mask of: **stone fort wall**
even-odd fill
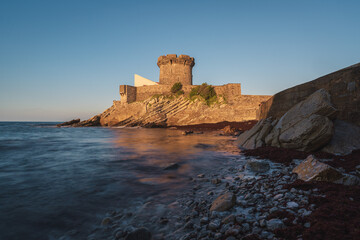
[[[120,87],[121,103],[131,103],[137,101],[143,101],[153,96],[158,94],[165,95],[171,95],[171,89],[172,85],[151,85],[136,87],[128,85],[121,85]],[[215,92],[216,90],[217,95],[221,95],[225,97],[227,101],[231,101],[241,95],[241,84],[227,84],[220,86],[214,86]],[[192,88],[196,87],[198,85],[183,85],[182,90],[186,93],[184,94],[189,94]]]

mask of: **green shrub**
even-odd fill
[[[182,84],[179,82],[178,82],[174,84],[171,89],[171,92],[175,94],[176,93],[177,93],[182,90]]]
[[[175,94],[177,97],[184,94],[184,91],[182,90],[180,90],[175,93]]]
[[[215,102],[216,102],[217,98],[217,96],[215,90],[213,86],[206,84],[208,83],[203,83],[202,85],[192,88],[190,92],[190,97],[191,99],[195,97],[193,96],[199,96],[203,98],[206,102],[209,106],[210,105]]]

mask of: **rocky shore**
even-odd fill
[[[173,202],[163,202],[159,199],[150,198],[143,202],[139,202],[134,208],[122,210],[115,210],[107,215],[100,225],[87,239],[150,239],[225,239],[229,240],[240,239],[357,239],[360,229],[358,224],[360,219],[360,186],[349,186],[321,181],[306,181],[299,180],[299,175],[293,172],[295,168],[299,166],[306,161],[308,153],[297,151],[272,148],[267,149],[249,150],[229,156],[223,168],[198,174],[188,179],[189,189],[178,194]],[[343,168],[339,166],[340,157],[334,156],[334,161],[329,161],[329,155],[322,153],[316,154],[320,162],[329,163],[343,173],[359,174],[360,168],[359,150],[345,157],[351,163]],[[176,166],[165,169],[163,171],[176,171]]]

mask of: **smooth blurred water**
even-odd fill
[[[56,239],[67,231],[76,229],[85,235],[93,229],[95,225],[99,225],[104,214],[114,208],[124,208],[132,204],[138,199],[145,199],[146,197],[160,195],[170,198],[182,188],[186,188],[187,178],[198,172],[204,172],[216,165],[219,166],[224,160],[224,155],[211,147],[226,139],[208,134],[183,136],[180,131],[163,129],[88,128],[57,128],[54,123],[18,122],[0,122],[0,239]],[[174,171],[164,171],[163,168],[174,162],[180,163],[180,168]]]

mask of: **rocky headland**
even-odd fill
[[[171,95],[169,96],[161,95],[151,97],[143,101],[135,102],[129,104],[118,101],[114,101],[113,105],[102,113],[84,121],[79,121],[73,120],[58,126],[71,126],[76,127],[99,126],[117,126],[132,127],[136,126],[147,127],[161,127],[182,126],[208,123],[217,123],[226,121],[239,122],[255,120],[258,107],[260,102],[267,100],[269,96],[256,96],[256,99],[252,96],[242,95],[229,102],[219,96],[218,101],[209,106],[202,98],[191,99],[183,95],[179,96]]]

